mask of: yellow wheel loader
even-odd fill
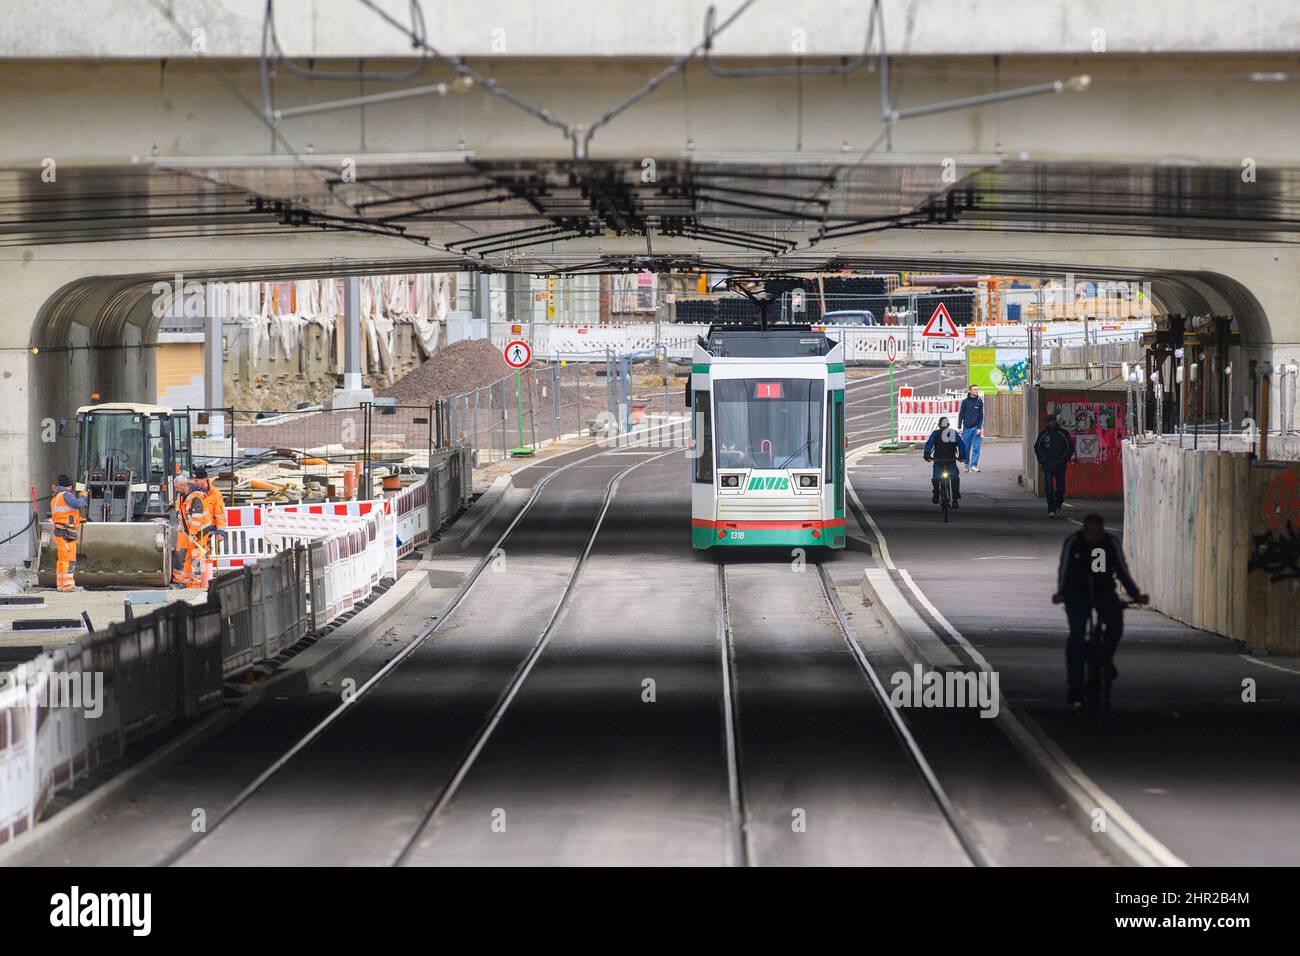
[[[80,531],[75,576],[76,585],[88,587],[165,587],[170,583],[174,529],[170,509],[175,496],[175,480],[192,472],[192,448],[189,416],[165,406],[129,403],[109,403],[78,408],[78,457],[74,480],[77,493],[89,501]],[[37,581],[43,586],[54,586],[56,553],[52,524],[46,520],[41,526]]]

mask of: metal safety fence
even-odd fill
[[[217,409],[187,408],[193,423],[193,458],[215,475],[229,506],[270,502],[287,503],[345,498],[376,498],[384,479],[406,479],[427,474],[438,448],[448,445],[444,415],[437,404],[413,405],[380,400],[343,407],[278,410],[229,408]]]
[[[517,374],[511,373],[490,384],[448,397],[444,402],[451,440],[467,448],[471,467],[481,467],[507,459],[520,449],[532,449],[568,436],[595,436],[634,429],[647,414],[668,414],[684,412],[684,388],[676,384],[680,368],[670,361],[664,349],[629,352],[605,351],[598,362],[585,355],[580,362],[561,355],[553,364],[531,366]]]

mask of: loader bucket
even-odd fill
[[[86,522],[80,528],[74,583],[87,588],[130,587],[167,587],[171,577],[172,534],[169,524],[163,521],[142,521],[128,523]],[[52,523],[43,522],[41,528],[38,570],[38,584],[47,587],[55,586],[56,554]]]

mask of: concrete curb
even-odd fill
[[[1026,715],[1017,714],[1001,693],[995,723],[1015,748],[1067,809],[1074,819],[1102,850],[1125,866],[1183,866],[1187,865],[1150,835],[1074,763],[1038,724]],[[962,666],[952,648],[940,639],[911,606],[884,569],[866,569],[862,586],[863,596],[875,606],[902,646],[909,664],[919,663],[941,670]],[[1106,827],[1100,831],[1094,829],[1095,813],[1102,810]]]
[[[911,665],[918,663],[942,670],[960,669],[962,665],[958,657],[933,631],[909,604],[885,569],[866,568],[864,572],[861,589],[863,599],[869,605],[878,609],[894,644]]]
[[[463,516],[448,529],[429,549],[430,554],[449,554],[463,551],[470,546],[488,523],[498,515],[509,499],[514,499],[513,474],[498,476],[489,488],[474,503]]]
[[[258,687],[271,687],[291,693],[305,693],[317,689],[323,681],[331,677],[375,643],[383,635],[385,625],[414,599],[429,588],[432,569],[423,561],[409,571],[371,605],[289,660],[267,681]]]

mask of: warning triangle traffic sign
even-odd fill
[[[958,331],[944,304],[940,303],[934,311],[921,335],[929,337],[958,337]]]

